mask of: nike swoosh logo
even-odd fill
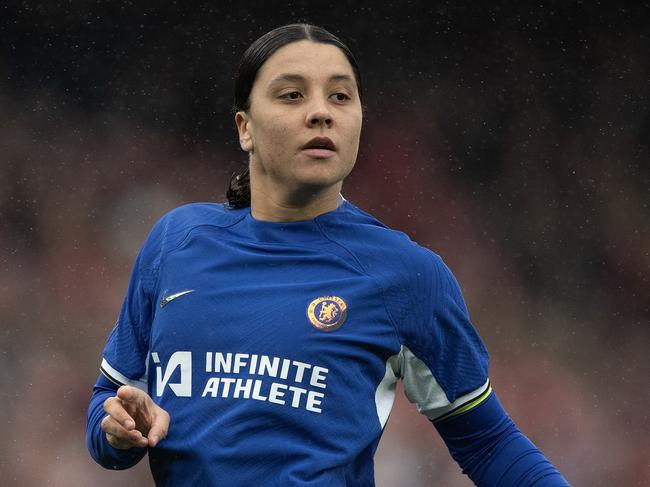
[[[181,296],[185,295],[189,293],[194,292],[194,290],[188,290],[184,291],[173,294],[161,299],[160,304],[161,308],[173,300]]]

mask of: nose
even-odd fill
[[[316,127],[323,126],[328,127],[332,125],[333,121],[332,116],[327,106],[327,102],[320,99],[312,104],[308,113],[306,121],[308,126],[312,127]]]

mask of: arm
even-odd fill
[[[155,447],[167,434],[170,419],[169,414],[153,402],[149,395],[133,386],[124,386],[118,387],[101,375],[94,388],[88,411],[86,436],[87,446],[92,457],[103,467],[113,469],[124,469],[129,468],[139,462],[147,451],[146,447]]]
[[[478,487],[564,487],[569,485],[565,479],[525,435],[521,433],[498,401],[493,392],[485,400],[468,411],[434,422],[434,425],[445,442],[452,456]]]
[[[118,449],[110,445],[106,435],[101,426],[103,420],[107,415],[104,409],[104,404],[107,399],[116,396],[119,387],[100,375],[94,387],[87,414],[86,442],[88,450],[95,461],[105,468],[112,469],[123,469],[130,468],[141,460],[147,451],[145,447],[136,447],[129,449]]]
[[[157,277],[157,263],[159,259],[161,244],[161,224],[156,224],[139,253],[133,268],[129,285],[117,322],[109,337],[104,349],[100,375],[94,387],[88,410],[87,419],[86,441],[88,449],[93,459],[106,468],[123,469],[133,466],[145,455],[147,446],[154,446],[159,440],[144,437],[150,432],[162,437],[166,434],[169,416],[153,402],[147,393],[147,376],[148,342],[152,319],[152,302],[155,298],[153,284]],[[154,418],[163,418],[166,414],[166,424],[154,427]]]
[[[412,319],[404,319],[400,328],[403,345],[396,375],[401,376],[407,397],[418,406],[419,411],[433,421],[455,460],[459,463],[465,473],[480,487],[568,486],[567,482],[542,454],[517,428],[501,406],[489,385],[487,351],[471,322],[459,285],[451,272],[438,256],[432,256],[420,265],[421,271],[415,284],[415,296],[421,296],[420,301],[414,301]]]

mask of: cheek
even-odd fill
[[[354,133],[357,139],[360,133],[363,120],[362,112],[359,106],[355,109],[351,107],[351,112],[349,112],[345,120],[346,122],[346,128],[350,133]]]
[[[286,151],[288,146],[286,142],[287,135],[289,131],[286,127],[273,121],[267,121],[265,125],[263,125],[264,129],[259,131],[257,136],[258,144],[258,149],[268,153],[281,153]]]
[[[343,131],[346,135],[346,141],[348,148],[355,151],[355,154],[358,149],[360,138],[362,122],[361,117],[357,119],[353,119],[346,127],[343,127]]]

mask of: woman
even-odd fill
[[[228,194],[230,204],[191,204],[172,211],[156,224],[138,256],[121,314],[107,344],[88,414],[87,441],[92,456],[106,468],[127,468],[138,462],[147,450],[156,485],[297,485],[373,486],[373,456],[393,402],[396,379],[402,379],[407,396],[433,422],[455,458],[477,485],[569,485],[540,452],[518,431],[497,400],[487,377],[487,352],[471,324],[458,285],[439,257],[377,221],[341,197],[342,182],[355,165],[362,122],[361,81],[357,64],[347,47],[331,34],[315,26],[299,24],[276,28],[253,43],[244,55],[236,77],[235,118],[242,149],[249,153],[249,171],[235,177]]]

